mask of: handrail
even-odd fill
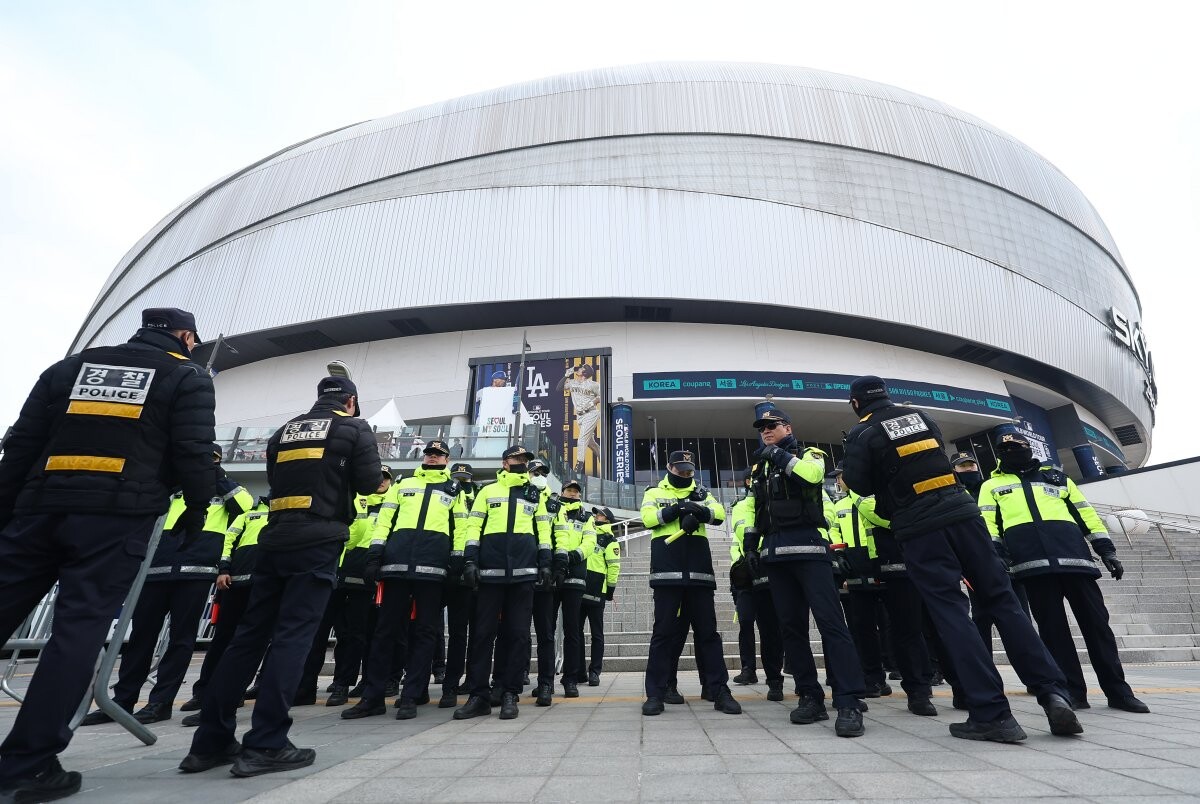
[[[1176,558],[1172,548],[1160,521],[1152,518],[1133,515],[1127,512],[1134,510],[1139,510],[1143,513],[1149,513],[1141,509],[1122,509],[1102,503],[1104,508],[1112,509],[1107,512],[1115,517],[1125,536],[1128,544],[1132,548],[1133,544],[1123,520],[1127,519],[1146,522],[1155,526],[1162,540],[1169,557],[1173,560]],[[1167,522],[1174,528],[1193,534],[1200,533],[1200,528],[1193,528],[1173,522]]]

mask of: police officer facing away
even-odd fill
[[[752,479],[751,471],[747,471],[745,477],[747,494],[733,506],[731,511],[732,535],[730,548],[731,562],[730,575],[739,627],[739,649],[742,671],[732,680],[737,684],[758,684],[755,630],[756,624],[759,632],[763,667],[768,688],[767,699],[773,701],[784,700],[783,650],[781,633],[766,573],[756,555],[747,556],[745,549],[746,528],[752,503],[749,492]],[[759,538],[752,529],[751,540]]]
[[[585,666],[583,625],[588,623],[591,642],[591,659],[587,669],[587,682],[589,686],[599,686],[604,654],[604,611],[606,602],[612,601],[620,574],[621,548],[611,524],[615,519],[610,508],[592,508],[596,540],[595,547],[588,556],[586,566],[587,573],[585,590],[582,599],[578,666],[581,672]]]
[[[1150,709],[1135,696],[1125,679],[1102,593],[1096,581],[1102,574],[1088,551],[1088,543],[1115,580],[1123,576],[1123,568],[1101,519],[1076,486],[1060,469],[1043,465],[1033,456],[1029,441],[1011,426],[1000,426],[994,439],[999,465],[980,490],[980,506],[990,533],[1004,544],[1019,582],[1026,588],[1041,637],[1066,677],[1074,709],[1089,708],[1086,684],[1064,608],[1064,599],[1069,603],[1083,637],[1091,663],[1110,707],[1145,714]]]
[[[877,515],[890,521],[890,528],[903,549],[907,572],[921,594],[943,642],[955,648],[954,671],[970,712],[967,722],[949,725],[951,735],[965,739],[1016,742],[1025,739],[1025,733],[1012,715],[989,646],[985,646],[968,614],[967,601],[959,586],[964,576],[998,625],[1012,664],[1044,708],[1053,734],[1067,735],[1083,731],[1069,703],[1065,678],[1020,608],[1003,567],[995,553],[977,505],[957,482],[945,454],[939,428],[925,412],[893,404],[881,378],[867,375],[852,382],[849,402],[861,421],[846,437],[843,479],[850,490],[862,496],[875,495]]]
[[[834,582],[827,532],[823,486],[825,471],[824,453],[814,448],[803,448],[793,435],[789,415],[773,408],[753,422],[765,445],[755,454],[756,463],[752,472],[752,492],[747,509],[747,528],[754,527],[761,536],[761,546],[744,541],[747,556],[759,553],[779,618],[785,652],[793,668],[800,701],[789,717],[794,724],[807,724],[828,719],[809,644],[808,614],[811,609],[823,642],[827,670],[833,691],[833,704],[839,710],[834,732],[843,737],[857,737],[865,733],[859,699],[864,695],[864,681],[857,651],[845,620]]]
[[[374,493],[381,479],[381,465],[375,438],[367,423],[358,417],[358,391],[348,378],[327,377],[318,384],[318,399],[311,410],[290,420],[272,435],[267,448],[267,476],[272,492],[269,520],[259,537],[259,548],[247,612],[216,671],[202,704],[200,726],[179,769],[194,773],[233,762],[232,773],[240,778],[308,766],[315,760],[315,750],[294,748],[286,737],[292,721],[288,712],[297,690],[306,657],[336,582],[337,564],[355,517],[354,495]],[[235,739],[236,710],[269,643],[271,651],[263,668],[250,731],[245,734],[241,747]]]
[[[478,589],[475,617],[471,625],[467,683],[471,693],[466,703],[454,712],[454,720],[490,715],[489,672],[497,634],[507,646],[504,661],[497,669],[497,680],[501,686],[501,719],[516,719],[524,669],[528,664],[534,581],[548,583],[551,573],[551,525],[540,490],[529,482],[528,463],[534,456],[520,444],[504,450],[502,467],[495,482],[479,490],[468,519],[465,537],[456,539],[456,549],[463,549],[464,561],[463,579]]]
[[[0,793],[16,800],[41,801],[72,795],[80,789],[81,774],[63,771],[56,757],[72,739],[68,723],[93,678],[96,659],[112,622],[137,573],[158,516],[167,510],[173,489],[183,488],[183,529],[198,536],[216,486],[213,456],[215,398],[210,377],[187,356],[199,340],[193,315],[175,308],[144,309],[141,327],[127,344],[86,350],[56,363],[41,374],[25,404],[0,457],[0,645],[6,641],[57,580],[59,591],[54,610],[54,627],[10,733],[0,747]]]
[[[706,669],[705,687],[714,700],[714,709],[727,714],[740,714],[742,710],[730,691],[720,635],[717,630],[714,596],[716,582],[705,523],[720,524],[725,518],[724,508],[706,489],[696,484],[694,454],[688,451],[675,451],[670,454],[667,474],[659,484],[648,489],[643,497],[641,512],[643,522],[652,532],[649,582],[654,596],[654,621],[645,676],[646,698],[642,710],[643,715],[654,716],[663,712],[673,664],[685,639],[689,625],[693,629],[698,663]]]
[[[561,607],[563,627],[563,655],[562,680],[565,698],[579,697],[578,686],[581,671],[582,640],[581,605],[587,582],[587,556],[594,552],[596,544],[596,531],[589,512],[584,508],[581,498],[581,485],[576,481],[569,481],[563,486],[560,496],[561,506],[553,522],[554,553],[552,583],[555,588],[554,603],[548,623],[552,645],[558,612]]]

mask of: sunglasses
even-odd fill
[[[763,425],[756,430],[761,433],[766,430],[773,430],[783,424],[782,422],[770,422]]]

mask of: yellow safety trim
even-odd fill
[[[322,458],[325,450],[322,446],[321,448],[300,448],[285,450],[278,453],[276,457],[276,462],[279,463],[297,460],[314,459]]]
[[[141,417],[143,406],[123,403],[92,401],[71,401],[66,412],[70,414],[79,414],[118,417],[136,419]]]
[[[45,467],[46,471],[89,471],[115,473],[121,473],[127,459],[95,456],[61,456],[49,456]]]
[[[306,509],[312,506],[312,496],[291,496],[272,499],[270,502],[270,510],[273,511],[295,509]]]
[[[913,484],[913,489],[918,495],[936,489],[955,485],[957,481],[953,474],[947,474]]]
[[[178,359],[183,360],[188,360],[190,359],[186,356],[176,352],[168,352],[166,353]]]
[[[938,448],[939,444],[937,440],[932,438],[899,446],[897,450],[898,455],[902,457],[918,452]]]

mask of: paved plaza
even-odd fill
[[[415,720],[400,722],[390,716],[343,722],[337,710],[319,705],[294,709],[293,742],[317,748],[317,764],[305,770],[242,780],[231,777],[227,767],[192,776],[176,771],[193,733],[174,720],[153,725],[159,741],[147,747],[115,725],[81,729],[62,760],[65,767],[85,774],[80,802],[245,801],[303,804],[307,802],[478,801],[651,801],[888,800],[1111,802],[1200,800],[1200,663],[1127,666],[1130,682],[1154,713],[1140,716],[1108,709],[1092,678],[1092,709],[1079,714],[1087,732],[1076,739],[1050,736],[1040,709],[1007,667],[1002,668],[1017,717],[1030,737],[1020,746],[963,741],[949,737],[946,725],[966,717],[950,707],[948,686],[935,689],[938,718],[919,718],[906,712],[903,695],[869,701],[864,738],[838,739],[831,722],[796,727],[787,720],[794,696],[781,703],[767,702],[765,684],[734,689],[746,712],[740,716],[721,715],[701,700],[694,673],[685,673],[682,688],[689,701],[651,719],[640,715],[641,673],[607,674],[598,688],[582,687],[581,697],[540,710],[524,697],[519,719],[452,721],[451,710],[424,706]],[[17,710],[12,700],[0,701],[0,725],[6,732]],[[249,708],[241,710],[241,729],[248,724]]]

